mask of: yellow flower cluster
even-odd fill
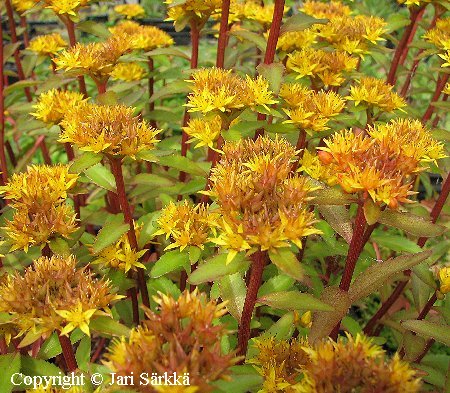
[[[340,86],[346,81],[346,74],[356,69],[358,64],[358,59],[351,56],[344,52],[337,52],[339,51],[330,52],[323,50],[310,48],[306,48],[288,55],[287,67],[288,71],[295,72],[297,79],[309,76],[314,87]]]
[[[443,294],[449,293],[450,291],[450,267],[442,267],[439,271],[439,276],[440,286],[439,291]]]
[[[98,280],[85,268],[76,268],[77,261],[74,256],[52,256],[51,258],[41,257],[25,270],[23,276],[17,272],[13,275],[7,277],[5,282],[0,287],[0,311],[12,315],[12,322],[20,329],[19,336],[29,333],[35,341],[42,336],[47,338],[53,331],[60,331],[60,334],[66,335],[76,328],[80,329],[89,336],[89,322],[95,315],[110,315],[109,305],[123,297],[112,294],[110,283],[102,279]]]
[[[116,65],[120,57],[132,49],[128,36],[121,34],[115,34],[103,42],[83,44],[79,43],[72,47],[59,53],[54,61],[58,70],[63,70],[67,72],[72,70],[78,74],[85,74],[90,76],[96,81],[104,81],[108,79],[111,72]]]
[[[27,11],[31,9],[36,5],[36,1],[34,0],[12,0],[11,2],[13,7],[19,14],[23,14]]]
[[[433,0],[397,0],[398,3],[406,5],[407,7],[411,7],[415,6],[419,7],[424,6],[427,4],[431,3]]]
[[[306,14],[314,17],[318,19],[330,19],[337,17],[349,16],[351,12],[350,8],[339,1],[332,0],[326,3],[320,1],[310,0],[306,0],[303,4],[301,11]]]
[[[386,83],[382,80],[372,77],[362,77],[357,81],[357,85],[350,86],[350,93],[347,99],[355,102],[355,107],[361,104],[366,105],[371,108],[378,108],[383,111],[388,112],[392,112],[397,109],[400,109],[407,106],[406,102],[403,98],[393,91],[393,86]]]
[[[53,125],[54,124],[59,124],[63,119],[66,113],[82,104],[85,100],[82,94],[73,91],[52,89],[40,94],[35,105],[32,105],[36,112],[30,114],[47,124]]]
[[[271,337],[257,341],[256,346],[259,351],[258,355],[250,361],[264,379],[260,393],[269,393],[281,391],[291,393],[316,393],[366,391],[401,393],[411,393],[420,392],[421,382],[416,373],[406,362],[401,361],[397,354],[391,359],[387,359],[383,349],[375,344],[369,339],[359,334],[354,338],[348,334],[346,341],[342,338],[337,342],[329,340],[320,341],[312,346],[302,340],[278,341]]]
[[[261,76],[254,79],[247,75],[245,79],[235,74],[230,70],[226,70],[219,68],[213,67],[199,70],[192,75],[191,86],[192,92],[189,96],[186,106],[190,108],[188,112],[201,112],[205,114],[213,111],[218,112],[226,113],[243,110],[247,107],[253,109],[259,106],[267,107],[269,105],[277,103],[272,93],[269,89],[269,84],[267,80]]]
[[[288,53],[310,47],[317,42],[317,33],[311,29],[306,29],[301,31],[295,32],[288,32],[280,36],[277,43],[277,49],[282,51]]]
[[[146,71],[139,63],[131,62],[129,63],[118,63],[110,73],[111,77],[116,80],[131,81],[135,81],[143,79],[146,73]]]
[[[8,237],[12,243],[11,250],[23,249],[27,251],[29,246],[46,244],[53,236],[60,235],[67,237],[76,230],[75,221],[75,215],[73,209],[65,203],[67,193],[76,183],[78,175],[69,173],[68,166],[62,165],[52,166],[41,165],[37,166],[29,166],[26,173],[13,174],[8,184],[0,188],[0,193],[7,199],[11,201],[10,205],[16,210],[11,221],[7,220],[5,229]]]
[[[144,26],[132,21],[125,21],[111,28],[110,31],[114,34],[124,35],[124,36],[128,37],[130,47],[137,50],[149,51],[155,49],[173,45],[174,41],[165,31],[153,26]]]
[[[372,16],[358,15],[354,17],[349,16],[333,17],[326,25],[321,25],[318,29],[318,35],[322,38],[337,50],[361,56],[370,52],[370,44],[376,45],[378,41],[385,40],[381,37],[386,31],[386,22],[381,18]]]
[[[128,107],[121,105],[107,106],[84,103],[68,112],[61,123],[62,131],[59,140],[61,142],[69,142],[77,145],[80,150],[87,151],[91,151],[97,153],[102,152],[107,154],[123,156],[128,156],[134,159],[136,154],[141,151],[154,149],[157,142],[156,136],[160,131],[149,126],[147,122],[139,120],[138,116],[134,116],[134,108]]]
[[[188,143],[197,142],[194,148],[198,148],[203,146],[207,146],[214,149],[214,144],[217,140],[221,134],[222,125],[222,121],[221,116],[217,115],[209,119],[207,118],[198,118],[190,119],[187,126],[182,129],[192,138],[188,140]]]
[[[100,264],[107,267],[110,266],[113,268],[122,270],[126,273],[130,270],[136,271],[138,268],[147,269],[139,260],[146,252],[146,250],[137,251],[132,248],[127,233],[124,233],[116,243],[105,248],[96,255],[96,259],[91,263],[96,264]],[[140,227],[134,226],[137,239],[139,242]]]
[[[128,19],[139,18],[145,16],[145,9],[139,4],[119,4],[114,7],[114,11],[119,14],[124,16]]]
[[[299,172],[303,171],[312,178],[323,182],[330,186],[332,186],[338,183],[337,179],[333,171],[332,167],[328,165],[324,165],[320,160],[318,155],[312,155],[309,151],[305,149],[302,156],[301,161],[300,160],[301,165],[298,169]]]
[[[211,179],[213,186],[209,194],[215,197],[222,217],[220,224],[219,236],[212,241],[228,250],[228,261],[232,260],[239,251],[269,250],[280,247],[287,247],[292,242],[301,248],[302,237],[321,232],[312,226],[315,222],[313,214],[307,210],[308,194],[312,189],[306,178],[291,174],[291,164],[296,156],[296,151],[286,140],[280,139],[271,140],[267,137],[259,137],[256,141],[244,140],[234,143],[225,143],[221,160],[212,172]]]
[[[201,28],[212,15],[220,11],[222,3],[221,0],[188,0],[181,2],[182,3],[172,0],[166,0],[165,2],[168,6],[168,20],[174,21],[175,26],[182,29],[187,23],[191,22],[196,24],[197,28]]]
[[[159,373],[161,369],[169,374],[176,373],[181,376],[188,372],[189,378],[189,390],[176,390],[188,393],[212,392],[214,388],[211,383],[227,376],[229,367],[235,364],[237,360],[232,352],[223,355],[220,347],[222,338],[229,333],[222,324],[217,323],[217,319],[226,313],[225,304],[207,300],[205,295],[196,290],[191,293],[186,291],[177,299],[161,294],[154,298],[158,305],[158,311],[146,310],[147,318],[140,327],[133,329],[129,339],[122,338],[114,340],[108,350],[105,365],[119,376],[138,375],[144,372],[151,376],[152,372]],[[149,392],[148,387],[142,386],[136,379],[136,384],[130,387],[144,393]],[[175,392],[171,389],[166,392]],[[157,390],[162,392],[167,390]]]
[[[59,15],[63,15],[76,16],[79,9],[88,5],[92,0],[43,0],[44,4],[46,5],[45,8],[51,9],[55,14]]]
[[[195,246],[203,249],[205,243],[209,241],[209,237],[215,230],[217,218],[217,214],[210,213],[202,203],[192,207],[186,199],[183,204],[175,205],[172,201],[162,209],[161,215],[157,222],[160,229],[154,235],[165,234],[167,239],[171,237],[172,243],[165,250],[179,247],[181,251],[188,246]]]
[[[433,44],[437,48],[442,51],[450,50],[450,17],[446,17],[448,18],[436,19],[436,26],[426,32],[423,37],[429,42]]]
[[[423,169],[420,163],[431,161],[445,157],[443,145],[433,140],[429,133],[419,121],[399,119],[386,124],[376,126],[369,129],[369,136],[357,135],[349,129],[335,134],[330,138],[325,140],[326,146],[320,148],[319,156],[323,164],[328,165],[335,174],[338,182],[345,192],[351,193],[362,192],[365,199],[370,196],[375,203],[380,205],[385,204],[391,208],[396,209],[400,203],[409,203],[408,196],[412,194],[411,188],[414,175]]]
[[[31,40],[29,45],[27,49],[28,49],[40,55],[53,57],[56,53],[64,49],[68,45],[59,33],[51,33],[53,34],[42,35],[35,38]]]
[[[335,93],[322,91],[316,92],[305,87],[299,84],[282,84],[279,95],[283,98],[289,109],[282,108],[290,118],[284,123],[293,123],[303,130],[319,132],[329,129],[327,125],[331,119],[342,111],[345,105],[345,101],[342,97]]]

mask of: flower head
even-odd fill
[[[343,4],[342,2],[333,0],[329,2],[325,3],[320,1],[310,0],[306,0],[303,4],[301,11],[308,15],[312,16],[319,19],[323,18],[330,19],[337,17],[350,15],[351,11],[349,7]]]
[[[269,89],[269,85],[267,80],[259,75],[255,80],[248,76],[244,79],[228,70],[213,67],[208,69],[202,69],[194,73],[192,79],[192,92],[186,105],[190,112],[201,112],[205,114],[213,111],[225,113],[237,110],[241,110],[247,107],[254,108],[259,105],[266,107],[277,102],[274,98],[272,93]]]
[[[450,267],[442,267],[439,271],[439,275],[440,287],[439,291],[443,294],[449,293],[450,291]]]
[[[53,57],[56,53],[64,49],[68,44],[62,37],[59,33],[51,33],[53,34],[43,35],[39,36],[31,40],[28,49],[40,55]]]
[[[22,15],[23,14],[27,11],[31,9],[36,5],[36,1],[34,0],[12,0],[11,2],[13,7],[18,13]]]
[[[404,99],[396,93],[392,91],[393,87],[382,80],[371,77],[363,77],[358,80],[358,85],[350,86],[350,95],[346,98],[355,102],[355,106],[358,106],[361,102],[368,106],[378,108],[383,111],[392,112],[397,109],[400,109],[407,106],[407,105]]]
[[[52,89],[40,94],[35,105],[33,107],[36,112],[30,114],[49,125],[58,124],[63,120],[65,114],[74,108],[86,101],[81,93],[65,90]]]
[[[113,155],[128,156],[134,158],[137,153],[143,150],[153,150],[157,141],[156,136],[160,131],[151,127],[144,121],[140,121],[139,118],[133,115],[134,108],[128,107],[122,105],[108,106],[98,105],[85,103],[68,112],[61,124],[63,130],[58,141],[73,143],[78,146],[81,150],[90,151],[97,153],[101,152]]]
[[[0,311],[11,314],[13,323],[17,325],[20,330],[19,336],[31,332],[36,333],[36,339],[41,335],[47,337],[54,331],[60,331],[67,335],[75,326],[88,330],[89,321],[97,315],[103,315],[110,313],[108,306],[122,297],[112,294],[109,282],[102,279],[96,280],[86,268],[76,268],[76,261],[75,257],[52,256],[51,258],[42,257],[34,261],[33,265],[27,268],[23,275],[16,273],[8,278],[0,287]]]
[[[131,63],[118,63],[111,72],[111,76],[113,79],[127,81],[134,81],[143,79],[146,73],[145,69],[137,63],[133,62]]]
[[[217,115],[210,119],[200,118],[190,119],[187,126],[182,129],[192,138],[188,140],[188,143],[197,142],[194,148],[198,148],[202,146],[207,146],[213,149],[215,141],[220,137],[222,126],[222,121],[221,116]]]
[[[191,386],[198,388],[198,392],[209,392],[214,389],[209,383],[224,377],[228,374],[228,368],[234,364],[237,360],[232,353],[222,355],[220,346],[221,338],[228,334],[227,330],[216,320],[226,313],[225,304],[207,300],[205,295],[196,290],[191,293],[187,291],[180,295],[178,299],[161,294],[154,298],[158,305],[158,311],[145,310],[148,319],[143,322],[143,326],[136,328],[132,331],[129,339],[115,340],[110,347],[105,364],[114,372],[124,376],[146,372],[150,374],[154,372],[159,373],[163,370],[170,374],[175,372],[180,375],[189,372],[189,382]],[[137,385],[132,387],[141,392],[155,392],[160,390]]]
[[[407,7],[422,6],[423,6],[433,1],[431,0],[397,0],[398,3],[406,5]]]
[[[176,205],[172,202],[163,208],[161,215],[157,222],[160,229],[154,234],[165,234],[167,238],[171,237],[172,243],[165,249],[178,248],[183,249],[188,246],[195,246],[203,249],[208,240],[209,235],[214,232],[216,215],[209,212],[203,204],[191,206],[186,199],[183,204]]]
[[[287,53],[290,53],[296,50],[301,50],[302,48],[306,48],[310,47],[317,42],[317,35],[315,31],[311,29],[306,29],[301,31],[295,32],[287,32],[281,35],[278,40],[277,45],[277,49]]]
[[[346,74],[356,69],[359,60],[343,52],[333,51],[335,52],[329,52],[322,50],[310,48],[306,48],[288,55],[287,67],[288,71],[295,72],[297,79],[305,77],[310,77],[316,86],[322,85],[326,87],[329,86],[340,86],[346,81]]]
[[[145,16],[145,9],[139,4],[119,4],[114,7],[114,11],[119,14],[124,16],[128,19],[139,18]]]
[[[58,15],[62,15],[77,16],[78,10],[83,7],[85,7],[89,4],[91,0],[43,0],[44,4],[45,4],[45,8],[51,9],[54,13]]]
[[[174,42],[170,35],[155,26],[144,26],[132,21],[125,21],[109,29],[114,34],[120,34],[128,37],[130,45],[133,49],[148,51],[155,49],[173,45]]]
[[[299,172],[303,171],[312,178],[323,182],[331,186],[337,184],[337,179],[331,167],[323,164],[320,160],[318,155],[312,155],[309,151],[305,149],[302,156],[301,161],[300,160],[301,165],[298,170]]]
[[[225,143],[221,160],[213,171],[211,178],[213,186],[210,194],[215,197],[223,217],[218,238],[213,241],[229,250],[230,260],[239,251],[244,249],[265,250],[288,246],[291,241],[301,248],[301,237],[320,232],[311,226],[315,222],[312,213],[307,211],[308,194],[312,187],[305,178],[291,174],[291,163],[296,155],[295,149],[286,141],[282,139],[272,140],[266,137],[261,137],[254,141],[245,140],[234,143]]]
[[[433,44],[437,49],[441,51],[445,51],[450,49],[450,17],[446,17],[448,18],[437,19],[436,24],[433,28],[428,30],[424,35],[425,40]]]
[[[165,2],[168,6],[168,16],[167,20],[172,20],[177,29],[181,29],[192,20],[200,29],[211,16],[221,10],[221,0],[188,0],[178,4],[173,0],[166,0]]]

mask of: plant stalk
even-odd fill
[[[66,364],[67,372],[71,372],[76,371],[78,367],[73,348],[72,344],[69,338],[69,337],[60,334],[60,332],[57,332],[59,341],[61,346],[64,359]]]
[[[0,106],[0,163],[1,177],[3,185],[7,183],[8,177],[7,163],[6,159],[5,150],[5,126],[4,103],[4,97],[3,93],[4,87],[4,80],[3,57],[3,46],[0,50]],[[0,13],[0,41],[3,42],[3,31],[2,16]]]
[[[258,290],[259,290],[262,280],[263,271],[266,263],[267,256],[267,252],[257,251],[252,256],[252,264],[250,270],[250,277],[247,289],[247,291],[242,314],[238,330],[238,356],[245,356],[247,351],[248,343],[251,337],[251,333],[250,326],[253,312],[256,302]]]
[[[225,53],[228,39],[227,38],[228,24],[230,5],[230,0],[222,0],[222,6],[220,26],[219,32],[216,65],[219,68],[224,68]]]
[[[433,96],[427,109],[422,118],[422,122],[425,123],[430,119],[433,113],[435,108],[432,104],[438,100],[448,80],[450,75],[448,74],[442,74],[438,79],[436,86],[435,92]]]

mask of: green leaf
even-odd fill
[[[189,271],[190,264],[189,259],[189,255],[186,249],[186,252],[181,252],[178,250],[174,250],[169,252],[164,253],[155,263],[150,271],[150,275],[153,279],[164,275],[168,273],[182,269]]]
[[[94,331],[98,333],[103,336],[108,337],[115,336],[119,337],[123,336],[128,337],[130,333],[130,329],[126,326],[120,323],[109,317],[105,316],[100,316],[91,320],[89,326],[90,330]]]
[[[227,301],[227,309],[234,318],[238,321],[240,321],[244,305],[246,294],[246,286],[244,281],[240,273],[236,273],[221,278],[219,282],[220,296],[223,301]]]
[[[105,224],[99,232],[96,238],[95,242],[93,246],[93,252],[97,254],[107,247],[113,244],[119,240],[122,235],[126,233],[129,229],[129,225],[126,223],[124,223],[124,218],[123,214],[118,214],[116,215],[110,215],[106,221]]]
[[[74,160],[70,166],[70,172],[73,173],[79,173],[92,166],[98,163],[102,160],[102,155],[100,154],[95,153],[91,152],[83,152],[83,154],[79,157]]]
[[[24,375],[35,376],[56,376],[61,375],[61,369],[54,364],[53,364],[41,359],[37,359],[27,356],[22,356],[21,361],[21,371]]]
[[[46,360],[53,358],[62,353],[61,345],[60,345],[58,337],[56,333],[53,333],[49,338],[45,340],[41,347],[37,356],[37,358],[41,359]],[[80,339],[86,335],[79,329],[75,329],[70,336],[70,340],[72,344],[73,344],[80,340]]]
[[[298,260],[295,254],[288,248],[277,248],[277,249],[269,251],[269,257],[272,262],[284,273],[300,281],[304,278],[304,274],[303,269],[301,264]]]
[[[70,249],[68,244],[67,241],[61,238],[56,238],[51,240],[49,244],[51,251],[55,254],[63,256],[67,256],[70,255]]]
[[[116,185],[114,177],[110,170],[106,168],[106,167],[99,163],[86,169],[84,172],[89,179],[96,184],[101,187],[107,190],[115,192],[116,190]]]
[[[212,384],[220,389],[220,393],[222,392],[227,393],[246,393],[249,391],[256,391],[256,389],[260,387],[263,381],[262,377],[257,373],[253,366],[247,365],[240,366],[234,366],[230,368],[231,374],[228,379],[218,380],[212,383]]]
[[[292,335],[293,331],[295,327],[295,317],[294,312],[288,312],[285,314],[265,332],[262,334],[270,337],[275,336],[277,340],[285,340],[289,339]]]
[[[402,271],[410,269],[426,259],[433,253],[430,250],[415,254],[408,254],[386,260],[386,261],[376,263],[368,268],[355,279],[349,290],[348,294],[352,302],[355,302],[369,295],[379,289],[383,285],[390,280],[392,276]]]
[[[153,94],[149,101],[150,103],[163,98],[177,94],[185,94],[190,92],[190,84],[189,84],[185,81],[178,80],[176,81],[168,84],[158,91]]]
[[[5,64],[8,59],[13,55],[17,48],[18,49],[22,43],[21,41],[14,43],[9,43],[3,46],[3,64]]]
[[[364,202],[363,209],[365,218],[368,224],[371,225],[377,223],[379,217],[381,212],[380,206],[374,203],[371,198],[369,198]]]
[[[432,338],[437,341],[445,345],[450,346],[450,337],[448,325],[443,325],[433,322],[422,320],[407,320],[400,323],[405,328],[412,331],[421,336],[427,338]]]
[[[434,224],[430,221],[419,216],[408,213],[403,213],[391,210],[382,211],[378,220],[381,224],[394,227],[403,230],[408,233],[415,236],[434,237],[441,235],[445,232],[446,228],[440,225]]]
[[[190,56],[184,52],[179,49],[172,47],[169,47],[165,48],[158,48],[145,53],[144,54],[144,55],[149,56],[157,56],[161,55],[174,56],[183,58],[187,60],[190,60]]]
[[[318,207],[319,211],[324,218],[327,223],[349,244],[350,244],[353,235],[353,231],[352,224],[350,216],[349,211],[345,206],[333,205],[320,205]]]
[[[410,361],[414,361],[422,353],[426,346],[426,341],[425,339],[410,332],[406,331],[403,335],[403,342],[402,342],[405,352],[405,360]]]
[[[11,93],[17,90],[22,89],[24,88],[38,85],[42,83],[42,81],[30,80],[21,80],[10,85],[5,88],[4,89],[4,93],[5,97]]]
[[[8,393],[12,391],[14,386],[11,380],[12,376],[16,373],[20,373],[21,361],[21,355],[17,353],[12,354],[0,355],[0,368],[1,372],[0,385],[0,392],[4,393]]]
[[[140,185],[144,184],[156,187],[170,187],[174,185],[175,181],[166,177],[165,177],[151,173],[142,173],[135,176],[132,182],[134,184],[138,184]]]
[[[270,88],[274,93],[278,94],[283,80],[283,76],[285,71],[284,65],[280,63],[265,64],[262,63],[256,67],[259,74],[263,76],[269,83]]]
[[[118,97],[119,97],[117,93],[113,91],[108,91],[104,93],[102,93],[97,95],[96,99],[96,103],[100,105],[112,106],[118,104]]]
[[[263,296],[267,294],[272,293],[283,291],[288,291],[286,290],[291,289],[296,280],[284,274],[280,274],[275,276],[264,282],[260,288],[258,292],[258,296]]]
[[[77,363],[79,368],[84,371],[87,371],[90,360],[91,346],[91,338],[87,336],[86,336],[81,339],[81,340],[76,351],[75,358],[76,356]]]
[[[328,187],[322,183],[308,177],[314,185],[322,187],[321,188],[311,192],[311,196],[313,197],[312,203],[316,205],[347,205],[353,202],[357,202],[354,196],[350,194],[346,194],[342,191],[340,189]]]
[[[165,156],[159,158],[159,163],[164,166],[168,166],[187,173],[204,177],[209,174],[204,170],[196,163],[186,157],[176,154]]]
[[[195,271],[190,274],[188,280],[191,284],[196,285],[206,282],[212,282],[224,276],[247,270],[250,264],[250,263],[242,253],[236,255],[236,256],[230,263],[226,264],[227,254],[219,254],[211,258],[200,264]]]
[[[302,31],[316,24],[324,24],[328,23],[329,19],[317,19],[309,15],[300,12],[288,18],[285,23],[281,26],[280,31],[280,35],[283,35],[284,33],[291,32]]]
[[[275,308],[287,310],[321,311],[328,312],[333,311],[333,307],[308,294],[297,291],[287,291],[285,292],[272,293],[258,298],[257,302],[268,305]]]
[[[263,36],[254,32],[248,31],[249,30],[238,29],[240,30],[231,31],[227,34],[232,35],[250,42],[255,44],[257,47],[263,51],[265,51],[267,43]]]
[[[111,33],[108,29],[105,24],[101,23],[97,23],[92,21],[84,21],[77,23],[76,27],[76,29],[88,33],[100,38],[107,38],[112,35],[111,34]]]
[[[313,312],[312,324],[308,338],[311,343],[328,336],[333,329],[342,319],[346,315],[351,304],[351,300],[348,293],[335,286],[325,288],[320,298],[321,301],[334,309],[334,312],[325,312],[321,311]]]
[[[372,236],[372,240],[376,242],[380,246],[385,247],[391,251],[416,253],[422,251],[421,247],[414,242],[404,236],[396,235],[391,234],[393,233],[383,231],[382,233],[381,231],[376,234]]]

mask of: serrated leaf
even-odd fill
[[[38,359],[27,356],[22,356],[21,361],[21,371],[24,375],[35,376],[56,376],[61,375],[61,369],[54,364],[53,364],[41,359]]]
[[[407,320],[400,323],[406,329],[410,330],[423,337],[428,338],[432,338],[437,341],[445,345],[450,346],[450,338],[449,329],[448,325],[443,325],[433,322],[422,320]]]
[[[161,89],[153,94],[149,101],[150,103],[162,98],[163,98],[176,94],[189,93],[190,91],[190,86],[186,81],[182,81],[178,80],[176,81],[168,84],[162,89]]]
[[[79,368],[84,371],[87,371],[90,360],[91,346],[91,338],[87,336],[86,336],[81,339],[81,340],[76,351],[75,358],[76,356],[77,363]]]
[[[250,263],[241,252],[228,264],[226,262],[227,258],[227,254],[220,254],[213,257],[200,264],[195,271],[190,274],[188,280],[191,284],[196,285],[206,282],[214,281],[224,276],[247,270]]]
[[[20,372],[21,364],[21,354],[17,353],[10,354],[0,355],[0,368],[1,372],[0,385],[0,392],[4,393],[8,393],[12,391],[14,386],[13,384],[12,377],[15,374]]]
[[[295,282],[293,278],[283,274],[275,276],[270,278],[270,279],[263,283],[258,292],[258,296],[263,296],[267,294],[272,293],[283,291],[286,291],[292,287]]]
[[[111,171],[101,164],[99,163],[84,170],[84,172],[89,179],[96,184],[101,187],[107,190],[115,192],[116,190],[116,186],[115,179]]]
[[[311,196],[313,197],[312,203],[315,205],[348,205],[353,202],[357,202],[354,196],[350,194],[345,194],[340,190],[336,188],[332,188],[325,186],[321,183],[316,181],[311,181],[315,185],[323,187],[311,192]]]
[[[119,240],[121,236],[125,234],[129,229],[129,225],[126,223],[124,223],[124,218],[123,214],[119,214],[115,215],[110,215],[102,229],[99,232],[96,238],[95,242],[93,246],[93,252],[97,254],[107,247],[113,244]]]
[[[284,65],[280,63],[276,63],[266,64],[262,63],[257,66],[257,70],[259,74],[263,76],[269,83],[270,88],[274,93],[278,94],[283,80],[283,76],[285,71]]]
[[[317,19],[311,16],[304,13],[297,13],[287,19],[285,23],[281,26],[280,31],[280,35],[290,32],[302,31],[316,24],[324,24],[328,23],[329,19]]]
[[[378,220],[381,224],[394,227],[402,230],[415,236],[434,237],[441,235],[445,232],[446,228],[440,225],[434,224],[430,221],[419,216],[408,213],[403,213],[392,210],[386,210],[381,213]]]
[[[45,340],[41,347],[37,356],[37,358],[41,359],[46,360],[53,358],[62,353],[61,345],[60,345],[58,337],[56,333],[53,333],[50,337]],[[74,344],[86,335],[79,329],[75,329],[70,336],[70,340],[72,344]]]
[[[181,252],[178,250],[174,250],[169,252],[164,253],[155,263],[150,271],[150,275],[153,279],[164,275],[168,273],[182,269],[189,271],[190,262],[189,261],[189,256],[188,252]]]
[[[353,235],[353,231],[352,224],[350,216],[348,209],[344,206],[334,205],[319,205],[318,208],[320,213],[328,224],[349,244],[350,244]]]
[[[99,163],[102,159],[102,155],[91,152],[83,152],[83,154],[72,162],[69,169],[71,173],[79,173],[88,168],[94,165]]]
[[[381,212],[380,206],[374,203],[371,198],[369,198],[365,200],[363,207],[364,215],[367,222],[370,225],[377,223],[379,217]]]
[[[174,185],[174,180],[158,175],[150,173],[142,173],[135,176],[132,182],[134,184],[144,184],[153,186],[158,187],[169,187]]]
[[[98,333],[103,336],[109,337],[113,336],[120,337],[122,336],[129,337],[130,329],[126,326],[120,323],[109,317],[105,316],[100,316],[90,321],[89,326],[90,330],[94,331]]]
[[[240,321],[244,305],[246,294],[246,286],[244,281],[240,273],[236,273],[221,278],[219,282],[220,296],[223,301],[227,301],[226,308],[234,318],[238,321]]]
[[[101,23],[97,23],[93,21],[87,21],[84,21],[77,23],[76,28],[81,31],[88,33],[100,38],[107,38],[112,35],[111,34],[111,33],[108,29],[105,24]]]
[[[272,262],[284,273],[300,281],[304,278],[304,274],[303,269],[301,264],[298,260],[295,254],[288,248],[278,248],[273,250],[269,251],[269,257]]]
[[[287,291],[285,292],[272,293],[258,298],[257,302],[268,305],[275,308],[287,310],[321,311],[327,312],[334,311],[333,307],[308,294],[297,291]]]
[[[159,157],[159,163],[164,166],[168,166],[187,173],[204,177],[209,174],[201,168],[198,164],[191,160],[186,157],[174,154],[167,156]]]
[[[433,253],[430,250],[415,254],[408,254],[386,260],[386,261],[375,263],[358,276],[350,287],[348,294],[352,302],[355,302],[375,292],[383,285],[394,275],[405,270],[407,270],[418,264],[426,259]]]
[[[229,34],[245,40],[255,44],[257,47],[263,51],[266,49],[266,41],[262,35],[257,33],[242,29],[231,31],[230,30]]]

